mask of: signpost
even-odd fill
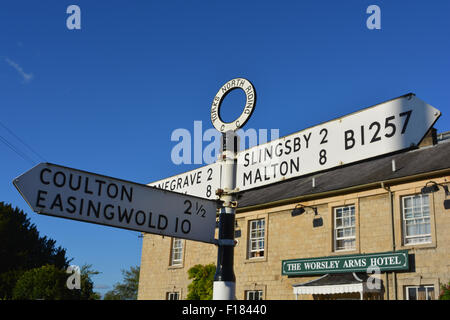
[[[174,176],[150,183],[149,185],[160,189],[167,190],[199,197],[207,199],[217,199],[216,190],[220,189],[221,169],[221,164],[217,162],[212,164]]]
[[[415,146],[419,143],[442,113],[438,110],[411,94],[403,96],[348,115],[301,131],[261,145],[240,152],[238,156],[237,181],[237,187],[241,191],[263,186],[285,180],[386,154]]]
[[[235,277],[233,268],[234,260],[234,248],[235,244],[234,237],[235,211],[237,206],[236,197],[238,190],[236,187],[236,175],[237,155],[239,144],[239,139],[235,132],[247,122],[254,109],[256,101],[256,94],[252,84],[247,80],[242,78],[239,78],[228,81],[219,91],[214,98],[211,108],[211,121],[215,128],[222,133],[222,152],[219,158],[222,164],[221,179],[222,189],[218,189],[218,194],[222,203],[220,210],[217,266],[213,286],[213,300],[235,300]],[[228,123],[223,122],[220,116],[220,108],[224,97],[230,92],[235,89],[239,89],[243,90],[246,96],[246,105],[241,115],[235,121]]]
[[[236,188],[243,191],[271,184],[343,165],[360,161],[409,148],[418,145],[422,139],[441,115],[440,111],[418,98],[413,94],[408,94],[398,98],[376,105],[348,115],[239,152],[237,156],[237,167]],[[221,164],[215,163],[198,169],[152,183],[150,185],[211,199],[215,198],[209,191],[209,184],[212,190],[220,186],[219,172]],[[219,131],[227,125],[236,128],[236,121],[227,124],[222,122],[218,116],[218,105],[213,105],[211,118]],[[214,177],[211,181],[203,181],[195,185],[190,185],[185,183],[187,175],[191,178],[197,170],[203,176]],[[215,96],[214,101],[220,101],[227,92],[226,85],[221,89],[226,93]],[[240,120],[247,121],[248,117]]]
[[[38,213],[137,231],[193,240],[209,243],[215,243],[214,237],[216,221],[217,202],[210,200],[161,190],[144,185],[87,172],[48,163],[41,163],[17,178],[12,182],[33,210]]]
[[[411,94],[406,95],[329,122],[324,123],[258,146],[239,152],[239,141],[236,131],[246,123],[255,109],[256,93],[252,84],[245,78],[236,78],[225,83],[214,97],[211,108],[211,122],[222,135],[222,147],[218,162],[204,167],[144,185],[48,163],[41,163],[14,180],[14,185],[35,212],[48,215],[138,231],[210,243],[218,245],[217,269],[214,277],[213,300],[235,300],[235,277],[233,269],[235,240],[234,235],[236,202],[238,192],[270,184],[311,173],[401,150],[417,145],[440,116],[439,111]],[[353,271],[366,269],[373,261],[382,269],[387,262],[389,270],[403,270],[408,267],[407,251],[359,256],[345,256],[325,258],[286,260],[282,262],[282,275],[291,275]],[[235,120],[228,123],[223,121],[220,116],[221,103],[230,91],[238,89],[244,90],[246,101],[242,114]],[[219,238],[215,240],[216,214],[219,202]]]

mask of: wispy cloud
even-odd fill
[[[23,68],[17,63],[13,61],[6,57],[5,56],[5,61],[18,72],[21,77],[23,78],[24,82],[28,82],[32,80],[33,76],[33,74],[24,72]]]

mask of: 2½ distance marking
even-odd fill
[[[188,200],[185,200],[184,203],[186,206],[186,208],[184,212],[185,214],[192,215],[192,211],[190,210],[194,209],[194,213],[197,215],[199,215],[203,218],[205,218],[206,211],[204,207],[200,203],[200,206],[198,202],[195,202],[195,206],[193,208],[193,204],[192,201]]]

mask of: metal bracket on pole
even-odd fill
[[[220,198],[221,195],[234,195],[239,193],[240,189],[239,188],[231,189],[226,188],[222,189],[217,189],[216,192],[216,196],[217,194]]]
[[[237,243],[237,241],[233,239],[213,239],[215,240],[214,243],[215,245],[228,246],[235,246]]]

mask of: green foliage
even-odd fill
[[[75,299],[75,290],[69,290],[66,285],[67,275],[65,271],[58,269],[52,265],[47,265],[41,267],[32,269],[27,271],[19,278],[13,291],[13,299],[18,300],[34,300],[38,299],[51,300],[60,300]]]
[[[70,262],[66,256],[66,250],[55,246],[56,241],[40,236],[35,225],[30,223],[30,220],[24,212],[0,201],[0,299],[100,299],[99,294],[93,292],[93,283],[90,277],[99,273],[91,269],[91,265],[84,265],[80,271],[80,289],[69,290],[65,284],[70,274],[65,272]]]
[[[43,266],[47,264],[53,265],[59,269],[64,269],[68,267],[69,261],[66,256],[66,250],[60,247],[55,247],[56,241],[45,237],[40,237],[35,225],[31,224],[25,213],[17,208],[12,209],[11,205],[0,202],[0,298],[5,299],[11,299],[13,289],[18,279],[25,271]]]
[[[94,285],[93,281],[92,281],[91,277],[100,273],[99,271],[93,270],[92,269],[92,265],[90,264],[86,264],[81,267],[80,272],[81,277],[80,286],[79,299],[84,300],[99,300],[101,296],[100,295],[100,294],[93,291]]]
[[[91,265],[84,265],[80,271],[80,289],[69,289],[67,286],[68,279],[71,274],[52,265],[46,265],[41,267],[32,269],[25,272],[22,275],[17,281],[14,289],[12,298],[16,300],[34,300],[38,299],[49,300],[88,300],[99,299],[99,294],[93,291],[93,283],[90,277],[100,272],[91,270]]]
[[[216,269],[215,264],[203,265],[198,264],[194,266],[188,270],[189,279],[194,279],[188,287],[188,291],[187,300],[211,300],[213,293],[213,286],[214,276]]]
[[[450,281],[446,286],[445,284],[441,286],[441,291],[439,296],[439,300],[450,300]]]
[[[139,280],[140,266],[132,267],[131,265],[130,270],[122,270],[123,278],[124,276],[123,283],[116,283],[113,288],[114,289],[105,293],[104,300],[136,300],[137,298]]]

